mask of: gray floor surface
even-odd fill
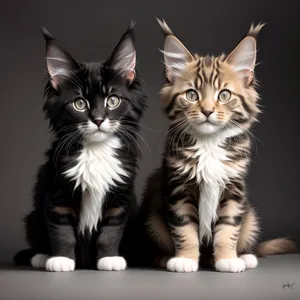
[[[53,273],[34,270],[30,268],[18,268],[10,264],[0,266],[0,300],[15,299],[45,300],[52,299],[62,300],[67,299],[96,300],[141,299],[159,299],[186,300],[195,299],[199,300],[212,299],[249,299],[253,300],[278,299],[294,299],[300,300],[300,253],[291,255],[279,255],[260,259],[258,268],[237,274],[227,274],[206,270],[201,270],[196,273],[182,274],[153,269],[145,270],[131,269],[119,272],[103,272],[91,270],[78,270],[74,272],[60,273]]]

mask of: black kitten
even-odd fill
[[[26,236],[31,249],[19,252],[15,257],[16,264],[30,264],[36,268],[45,268],[50,271],[72,271],[76,267],[96,267],[100,270],[122,270],[126,268],[126,262],[119,252],[119,246],[128,217],[136,204],[134,185],[139,155],[136,145],[140,120],[146,107],[147,99],[135,72],[136,55],[133,32],[133,26],[130,26],[108,60],[103,63],[82,63],[77,61],[62,47],[60,43],[44,29],[42,30],[46,41],[46,59],[50,80],[45,89],[45,98],[44,111],[49,119],[51,127],[55,134],[55,138],[50,149],[46,154],[47,160],[41,167],[38,173],[33,198],[34,210],[25,218]]]

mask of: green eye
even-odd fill
[[[223,90],[219,93],[218,98],[221,102],[225,102],[229,101],[231,97],[231,93],[230,91],[225,89],[226,90]]]
[[[121,102],[120,98],[118,97],[119,96],[114,95],[110,96],[107,100],[107,105],[110,109],[114,109],[118,107]]]
[[[187,91],[186,94],[186,99],[189,101],[193,102],[198,100],[199,98],[198,94],[195,90],[191,89]]]
[[[85,100],[81,99],[78,99],[74,101],[73,104],[76,110],[80,111],[84,111],[87,107],[87,102]]]

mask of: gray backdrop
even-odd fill
[[[162,113],[160,100],[158,94],[163,82],[163,71],[162,56],[157,49],[163,47],[163,36],[153,16],[163,16],[173,30],[191,51],[214,54],[229,52],[247,31],[253,21],[269,22],[259,36],[258,47],[258,61],[262,63],[257,68],[257,76],[260,81],[261,104],[264,112],[254,130],[254,157],[249,177],[249,196],[251,201],[257,208],[262,222],[263,238],[271,238],[279,236],[291,236],[300,241],[299,202],[299,179],[300,161],[298,157],[300,152],[299,133],[300,90],[299,85],[299,61],[300,21],[296,1],[229,0],[223,1],[188,0],[182,1],[131,1],[125,0],[99,1],[58,1],[54,0],[16,1],[2,1],[0,16],[1,45],[0,49],[1,99],[1,160],[0,261],[11,259],[12,253],[25,246],[21,220],[31,207],[31,192],[37,168],[43,161],[43,154],[49,143],[48,125],[42,113],[44,80],[46,76],[44,56],[44,42],[39,30],[41,25],[45,25],[77,59],[90,61],[105,59],[111,52],[128,25],[131,18],[136,21],[136,39],[138,59],[138,69],[145,80],[145,89],[149,97],[149,108],[143,120],[143,135],[148,144],[142,144],[143,159],[140,165],[140,174],[137,180],[137,192],[140,194],[145,178],[154,167],[158,166],[166,132],[167,122]]]

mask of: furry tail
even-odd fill
[[[266,241],[259,244],[258,245],[255,252],[256,252],[257,256],[261,257],[271,255],[278,254],[297,253],[298,251],[296,243],[290,239],[286,238],[277,238],[275,239]]]
[[[32,249],[26,249],[19,252],[14,256],[14,260],[15,264],[20,265],[30,265],[31,263],[31,259],[35,254],[34,250]]]

